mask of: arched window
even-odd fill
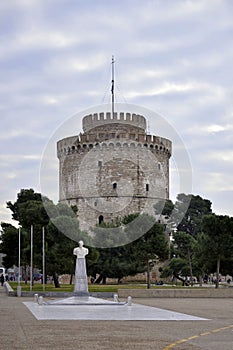
[[[99,218],[99,224],[101,224],[104,220],[104,219],[103,215],[100,215]]]
[[[146,184],[146,190],[148,193],[149,189],[149,184]]]
[[[117,183],[115,181],[112,185],[114,190],[115,189],[117,188]]]

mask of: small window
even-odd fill
[[[101,167],[102,167],[102,161],[100,159],[98,162],[98,166]]]
[[[161,170],[161,165],[162,164],[158,163],[158,170]]]
[[[104,220],[104,219],[103,215],[100,215],[99,218],[99,224],[101,224]]]
[[[112,186],[113,186],[113,189],[116,189],[117,187],[117,183],[115,181]]]
[[[146,184],[146,190],[148,193],[149,189],[149,184]]]

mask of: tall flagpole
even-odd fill
[[[45,291],[45,229],[43,226],[42,231],[42,270],[43,286],[43,291]]]
[[[21,229],[19,226],[18,233],[18,281],[17,292],[17,296],[20,297],[21,295],[20,276],[21,277],[20,273],[21,269]]]
[[[112,56],[112,84],[111,88],[112,100],[112,119],[114,119],[114,62],[115,64],[114,56]]]
[[[20,287],[20,273],[21,257],[21,230],[19,226],[18,233],[19,236],[18,241],[19,246],[18,251],[19,251],[18,256],[18,284]]]
[[[31,225],[31,254],[30,269],[30,291],[32,291],[33,277],[33,225]]]

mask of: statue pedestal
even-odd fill
[[[88,283],[86,269],[86,263],[85,258],[77,258],[76,261],[75,280],[74,291],[74,295],[77,296],[89,296],[88,289]]]

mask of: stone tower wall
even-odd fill
[[[99,223],[99,219],[102,215],[104,221],[108,222],[132,213],[145,212],[154,214],[153,206],[158,199],[169,199],[169,159],[171,155],[171,141],[165,138],[146,134],[146,121],[144,116],[120,114],[119,118],[111,119],[111,115],[102,113],[95,115],[83,117],[83,126],[84,132],[77,136],[67,137],[57,142],[57,154],[60,163],[59,176],[59,201],[78,206],[78,214],[81,228],[86,229]]]

